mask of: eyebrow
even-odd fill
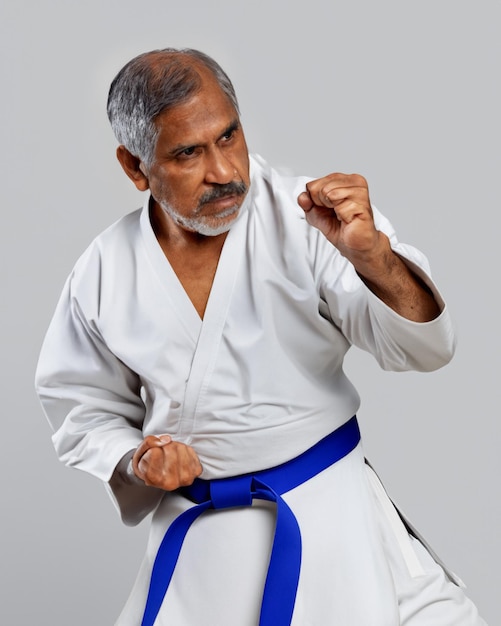
[[[185,150],[192,148],[197,148],[202,146],[205,144],[179,144],[169,151],[169,156],[175,156]],[[238,118],[230,122],[226,128],[222,131],[218,137],[218,141],[225,135],[233,132],[239,129],[241,125]]]
[[[239,129],[240,127],[240,122],[238,119],[234,119],[221,134],[218,139],[220,139],[225,135],[229,133],[233,132]]]

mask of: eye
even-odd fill
[[[220,141],[226,143],[230,142],[231,140],[235,138],[235,135],[238,129],[238,125],[231,125],[221,136]]]
[[[195,146],[191,146],[186,148],[185,148],[176,154],[176,158],[180,160],[190,159],[191,158],[195,156],[197,151],[197,147]]]

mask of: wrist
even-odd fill
[[[377,283],[391,283],[392,277],[401,270],[400,266],[401,260],[393,251],[390,245],[388,237],[383,232],[378,232],[378,236],[376,244],[369,250],[359,251],[352,251],[349,259],[358,274],[366,282]]]

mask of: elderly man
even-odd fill
[[[260,158],[248,154],[234,90],[228,77],[212,59],[198,51],[166,49],[143,54],[129,62],[111,83],[107,111],[119,145],[116,157],[138,190],[148,192],[144,208],[127,215],[96,238],[77,263],[65,287],[43,345],[36,381],[60,460],[104,480],[125,524],[136,524],[152,512],[150,540],[137,582],[116,625],[237,626],[315,626],[472,625],[484,624],[452,574],[443,569],[420,540],[405,526],[363,455],[356,418],[360,398],[341,367],[351,344],[371,352],[383,369],[431,371],[446,364],[455,351],[449,312],[430,278],[426,259],[416,249],[398,242],[390,223],[371,205],[366,181],[360,175],[331,174],[315,180],[280,176]]]

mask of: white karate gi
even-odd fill
[[[178,494],[128,485],[112,472],[124,454],[137,446],[146,435],[166,433],[194,447],[204,468],[202,478],[221,478],[272,467],[298,455],[356,414],[360,397],[342,370],[343,357],[352,344],[372,353],[383,369],[430,371],[447,363],[454,352],[454,334],[448,312],[429,276],[428,264],[420,251],[398,242],[389,222],[375,210],[376,226],[390,237],[392,247],[430,285],[443,312],[432,322],[416,323],[399,317],[364,286],[351,265],[317,230],[309,226],[295,200],[308,179],[283,177],[255,156],[251,158],[251,187],[239,216],[226,238],[203,321],[198,315],[157,242],[149,220],[148,204],[118,221],[96,239],[78,261],[67,282],[45,340],[37,372],[37,389],[54,432],[53,441],[61,461],[104,480],[125,523],[136,524],[153,510],[151,534],[141,571],[117,626],[137,626],[141,621],[152,562],[169,522],[192,504]],[[293,626],[477,625],[483,623],[459,587],[452,584],[421,544],[408,535],[371,469],[365,464],[361,443],[352,453],[311,480],[284,495],[299,521],[303,542],[303,557]],[[252,507],[205,513],[190,529],[157,622],[158,626],[256,626],[274,527],[274,505],[257,500]]]

